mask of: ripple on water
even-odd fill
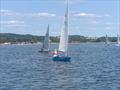
[[[39,45],[24,45],[26,46],[10,45],[6,46],[2,45],[0,47],[0,90],[120,90],[120,48],[113,45],[107,47],[103,44],[71,44],[69,47],[69,53],[71,57],[72,57],[71,62],[56,62],[52,61],[51,56],[50,54],[37,53],[40,47]],[[55,44],[51,46],[52,51],[55,47],[59,47]]]

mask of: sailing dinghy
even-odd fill
[[[68,56],[68,2],[67,4],[67,8],[65,13],[64,22],[64,27],[61,31],[60,40],[59,46],[59,50],[56,50],[55,48],[54,54],[52,59],[55,61],[70,61],[71,57]]]
[[[41,50],[38,52],[49,52],[50,51],[49,48],[49,25],[48,25],[46,34],[44,38],[43,44]]]

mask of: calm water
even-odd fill
[[[0,90],[120,90],[120,47],[117,47],[113,45],[109,46],[105,46],[104,44],[71,44],[69,47],[69,55],[72,57],[71,62],[56,62],[52,61],[50,53],[48,56],[48,54],[38,53],[38,51],[40,47],[39,45],[22,45],[24,46],[16,45],[0,45]],[[54,44],[51,47],[52,50],[59,46]]]

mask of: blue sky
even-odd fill
[[[66,7],[66,1],[64,0],[0,0],[0,32],[5,33],[11,33],[24,34],[43,35],[45,34],[47,27],[48,23],[50,26],[50,35],[55,35],[53,36],[59,35],[63,25],[64,15]],[[75,35],[94,36],[103,36],[106,34],[108,34],[108,36],[116,36],[117,32],[118,33],[120,34],[120,0],[69,0],[69,32],[71,35]]]

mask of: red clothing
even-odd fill
[[[59,52],[55,50],[53,53],[54,55],[58,55],[59,53]]]

